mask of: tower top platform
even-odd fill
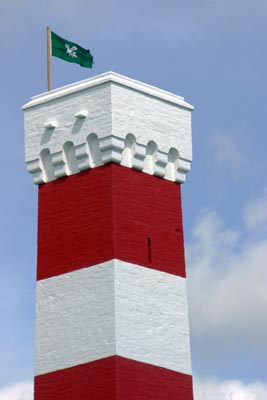
[[[25,118],[25,155],[28,171],[33,174],[34,183],[39,184],[47,182],[91,168],[113,162],[176,182],[184,182],[186,172],[190,170],[190,166],[192,159],[191,116],[192,106],[181,97],[171,93],[129,78],[113,72],[109,72],[35,96],[23,107]]]

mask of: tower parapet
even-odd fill
[[[193,108],[181,97],[117,74],[111,72],[46,93],[34,97],[23,108],[25,112],[25,155],[28,171],[33,174],[34,183],[39,184],[112,162],[116,163],[176,182],[184,182],[192,160],[191,129],[191,112]]]

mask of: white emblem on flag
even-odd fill
[[[77,47],[73,46],[71,48],[69,44],[65,44],[66,50],[67,48],[66,53],[72,58],[77,58],[77,54],[76,53]]]

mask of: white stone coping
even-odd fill
[[[69,95],[86,89],[94,86],[101,85],[108,82],[112,82],[135,90],[160,99],[180,106],[190,110],[194,110],[194,107],[188,103],[184,101],[184,98],[179,96],[172,93],[138,81],[119,74],[114,72],[107,72],[91,78],[78,82],[56,89],[50,91],[36,96],[32,97],[31,101],[26,104],[22,107],[23,110],[57,99],[63,96]]]

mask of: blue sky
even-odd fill
[[[0,336],[0,400],[30,400],[29,393],[33,376],[33,360],[36,242],[37,188],[32,183],[24,162],[23,114],[20,107],[34,95],[46,91],[46,24],[60,35],[89,48],[95,57],[95,67],[91,70],[56,59],[52,59],[52,87],[55,88],[111,70],[180,95],[196,107],[193,116],[193,146],[194,158],[191,171],[183,188],[183,204],[187,259],[191,334],[196,400],[225,399],[242,400],[267,399],[266,361],[267,357],[267,289],[267,197],[266,118],[267,64],[266,47],[267,27],[266,23],[267,5],[266,1],[228,0],[164,0],[122,1],[88,0],[1,0],[0,7],[1,59],[1,124],[2,128],[0,220],[1,231],[0,246],[1,253],[0,302],[1,325]]]

